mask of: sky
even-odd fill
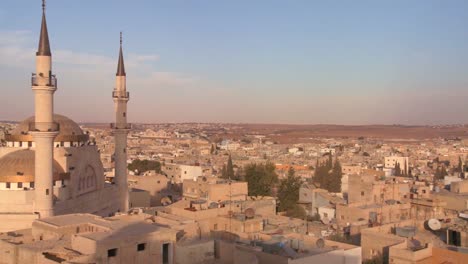
[[[132,123],[196,122],[319,124],[396,124],[423,125],[468,123],[468,0],[392,0],[319,1],[309,0],[281,1],[271,0],[201,1],[117,0],[47,0],[47,21],[53,57],[53,70],[58,79],[58,89],[55,95],[55,112],[66,115],[78,122],[113,122],[114,108],[111,95],[115,80],[119,45],[119,32],[123,31],[123,43],[127,77],[127,88],[130,93],[128,116]],[[35,71],[35,58],[42,14],[40,0],[4,0],[0,7],[0,120],[21,120],[33,114],[34,104],[30,81],[31,72]]]

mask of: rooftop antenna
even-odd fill
[[[46,2],[46,0],[42,0],[42,6],[43,12],[45,12]]]
[[[122,31],[120,31],[120,44],[122,47]],[[46,0],[42,0],[44,1]]]

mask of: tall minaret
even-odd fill
[[[29,129],[35,143],[35,195],[34,212],[38,213],[41,218],[54,215],[53,208],[53,146],[54,138],[58,135],[59,127],[53,120],[53,95],[57,88],[55,75],[52,75],[52,58],[49,41],[45,13],[45,0],[42,0],[42,6],[43,12],[39,44],[36,56],[36,73],[33,73],[32,80],[32,87],[35,97],[35,121],[29,124]]]
[[[116,76],[116,86],[113,92],[113,97],[116,117],[115,118],[115,123],[111,124],[115,140],[115,174],[114,183],[118,186],[120,194],[120,211],[124,212],[128,211],[128,203],[129,205],[128,197],[127,172],[127,155],[126,151],[127,147],[127,136],[130,129],[131,125],[127,123],[127,103],[129,100],[129,93],[126,89],[126,76],[123,57],[122,44],[122,31],[120,34],[120,47],[117,71]]]

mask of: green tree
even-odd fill
[[[394,175],[397,176],[401,176],[401,170],[400,165],[397,161],[395,164],[395,166],[394,171],[395,169]]]
[[[291,208],[296,204],[299,199],[299,190],[303,181],[300,178],[295,176],[295,172],[293,167],[290,167],[288,174],[286,178],[281,180],[280,181],[278,192],[279,206],[279,211],[285,211]]]
[[[301,206],[297,204],[295,204],[286,210],[286,216],[294,218],[305,219],[306,217],[306,213],[305,209]]]
[[[128,165],[128,169],[135,172],[135,173],[140,174],[148,171],[153,170],[157,173],[161,173],[161,164],[159,161],[145,160],[141,160],[137,159],[132,161],[132,163]]]
[[[231,156],[230,154],[228,160],[227,165],[227,169],[226,174],[227,172],[227,178],[233,179],[234,177],[234,170]]]
[[[275,185],[278,181],[278,176],[275,171],[275,166],[270,162],[262,164],[257,164],[253,163],[246,166],[245,169],[245,179],[248,184],[248,194],[251,196],[268,196],[272,194],[272,190]]]
[[[221,172],[221,178],[226,179],[228,179],[227,171],[227,167],[226,164],[224,164]]]
[[[341,192],[342,169],[341,165],[338,159],[336,157],[335,162],[332,171],[328,178],[330,179],[328,183],[327,189],[328,191],[338,193],[336,192]]]

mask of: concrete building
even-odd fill
[[[174,247],[177,231],[157,225],[145,220],[149,215],[134,213],[129,215],[121,215],[110,218],[103,218],[88,214],[73,214],[40,219],[33,222],[32,228],[6,233],[0,235],[0,247],[2,251],[0,256],[1,262],[6,264],[27,263],[35,264],[44,263],[155,263],[168,264],[173,263]]]
[[[173,183],[177,184],[181,184],[184,180],[196,180],[198,177],[203,175],[203,172],[201,166],[184,165],[171,163],[167,163],[163,166],[162,170],[167,176],[169,180]]]
[[[247,182],[242,182],[230,181],[222,179],[211,177],[207,177],[203,176],[197,178],[197,181],[191,180],[184,180],[183,185],[183,197],[188,200],[196,200],[203,199],[209,201],[217,202],[233,200],[231,201],[244,201],[247,199],[248,191]]]
[[[398,164],[399,164],[402,174],[403,173],[407,175],[409,172],[409,159],[408,157],[392,156],[387,156],[389,157],[385,157],[385,160],[384,165],[386,169],[394,169],[397,163]]]

